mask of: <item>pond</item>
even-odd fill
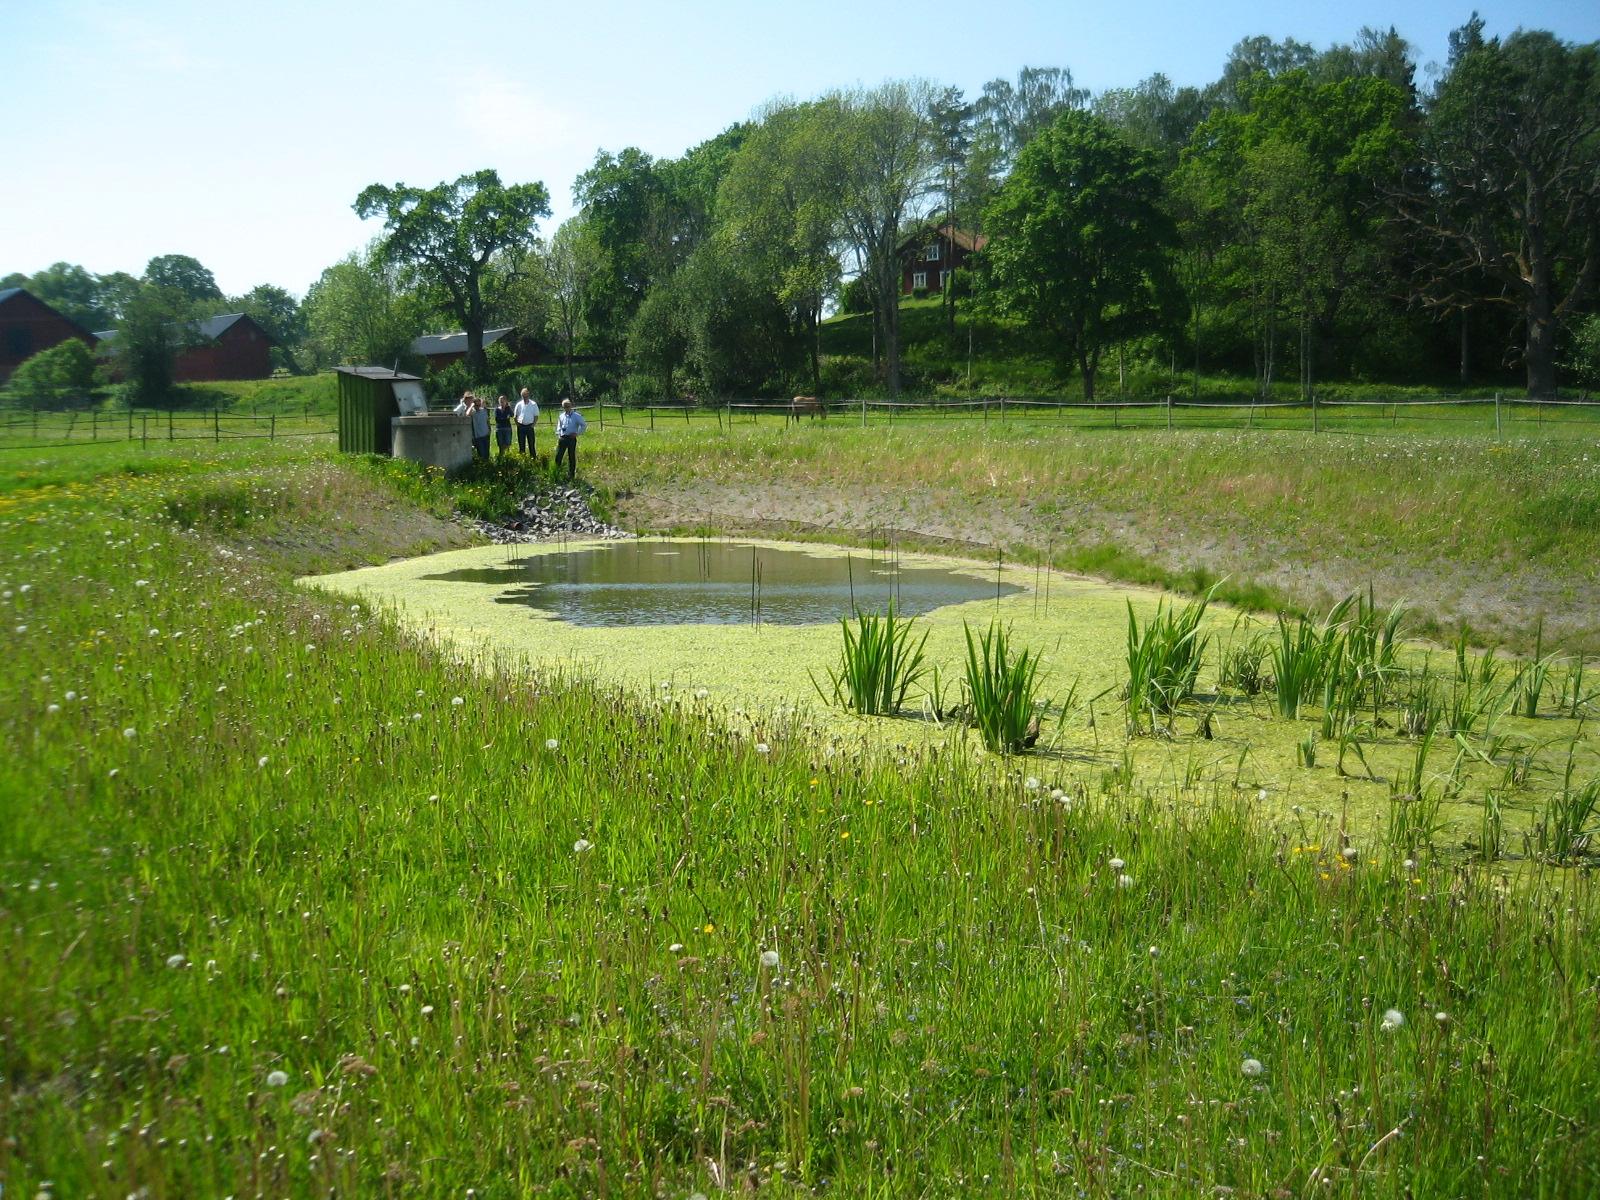
[[[422,580],[495,587],[495,603],[528,606],[576,626],[603,627],[761,623],[780,625],[830,624],[855,612],[883,612],[891,602],[902,615],[924,615],[949,606],[1006,597],[1023,590],[991,568],[986,579],[975,570],[903,561],[898,554],[841,554],[739,542],[644,539],[532,554],[506,563],[465,567],[423,575]]]

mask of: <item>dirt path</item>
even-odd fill
[[[790,481],[711,483],[702,479],[685,488],[658,485],[624,496],[619,503],[621,524],[645,531],[706,527],[733,533],[833,535],[846,542],[888,535],[988,558],[998,552],[1048,554],[1057,562],[1076,563],[1114,546],[1122,565],[1150,564],[1169,577],[1196,571],[1261,585],[1293,604],[1310,609],[1323,608],[1352,591],[1372,585],[1381,603],[1403,598],[1439,634],[1467,623],[1481,639],[1525,644],[1540,616],[1567,651],[1600,652],[1600,569],[1584,577],[1558,577],[1518,563],[1465,567],[1442,560],[1420,562],[1373,545],[1359,555],[1309,555],[1307,547],[1287,538],[1244,537],[1225,528],[1197,528],[1172,514],[1154,523],[1080,502],[1068,508],[1053,503],[1047,512],[1028,502],[969,507],[954,519],[948,499],[928,490],[819,491],[814,487]],[[1107,574],[1121,578],[1130,574],[1113,562]]]

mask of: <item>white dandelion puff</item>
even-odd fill
[[[263,755],[258,758],[258,768],[264,768],[269,764],[270,760],[269,756]]]
[[[1112,870],[1121,871],[1126,865],[1125,860],[1119,857],[1114,857],[1109,860],[1108,865]]]
[[[1118,875],[1117,885],[1121,888],[1126,888],[1132,885],[1134,881],[1130,875],[1124,874]]]
[[[137,737],[137,730],[132,727],[126,727],[123,731],[123,736],[127,739],[131,740]]]
[[[1252,1057],[1246,1057],[1241,1064],[1241,1070],[1243,1075],[1249,1078],[1256,1078],[1262,1076],[1265,1070],[1264,1066],[1259,1060]]]
[[[1041,782],[1038,777],[1030,776],[1025,779],[1023,787],[1027,790],[1036,792],[1041,786]]]
[[[279,1088],[285,1086],[288,1082],[289,1078],[286,1072],[279,1070],[273,1070],[267,1074],[265,1082],[268,1087],[275,1088]]]
[[[578,838],[573,845],[573,849],[574,853],[581,854],[588,851],[592,848],[592,843],[585,838]]]
[[[186,965],[187,961],[186,956],[181,953],[175,953],[167,957],[166,962],[167,967],[171,969],[179,969]]]
[[[763,951],[760,955],[760,961],[762,966],[770,970],[776,970],[780,965],[780,957],[777,951],[771,949]]]
[[[675,943],[670,944],[668,948],[670,953],[677,954],[683,952],[684,946],[682,943],[675,942]]]
[[[1405,1025],[1405,1016],[1399,1009],[1391,1008],[1384,1012],[1381,1019],[1381,1028],[1386,1031],[1393,1031]]]
[[[770,745],[764,742],[757,742],[754,748],[755,752],[759,754],[766,755],[770,753]]]
[[[550,751],[554,751],[558,749],[559,745],[559,739],[552,737],[546,740],[545,744],[545,748]]]
[[[451,704],[454,707],[458,707],[463,706],[465,702],[463,697],[459,695],[452,697]]]

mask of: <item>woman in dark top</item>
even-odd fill
[[[496,438],[499,452],[502,456],[509,451],[512,441],[512,426],[513,411],[509,405],[507,395],[501,394],[498,398],[495,414]]]

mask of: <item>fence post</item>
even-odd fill
[[[650,431],[654,431],[654,406],[649,406],[647,410],[649,419],[649,427]]]
[[[1495,430],[1497,439],[1502,439],[1502,417],[1501,404],[1502,394],[1498,390],[1495,395],[1494,405],[1495,425]]]
[[[128,427],[127,440],[131,441],[133,438],[133,411],[131,407],[128,410]]]
[[[269,442],[275,441],[275,414],[271,414],[269,417]]]
[[[220,442],[220,429],[218,413],[218,409],[214,406],[213,413],[213,420],[214,442]]]
[[[148,413],[141,413],[140,418],[140,438],[142,448],[147,448],[148,440]]]
[[[861,400],[861,427],[865,429],[867,422],[867,406],[864,394]]]
[[[174,436],[173,415],[172,410],[168,409],[168,432],[169,442],[175,440]]]
[[[1166,415],[1167,419],[1166,424],[1169,431],[1173,428],[1173,400],[1170,394],[1166,398]]]
[[[98,416],[97,411],[91,410],[91,441],[97,441],[98,437]]]
[[[1313,430],[1314,434],[1320,432],[1319,415],[1319,409],[1316,392],[1311,392],[1311,405],[1313,421]]]

